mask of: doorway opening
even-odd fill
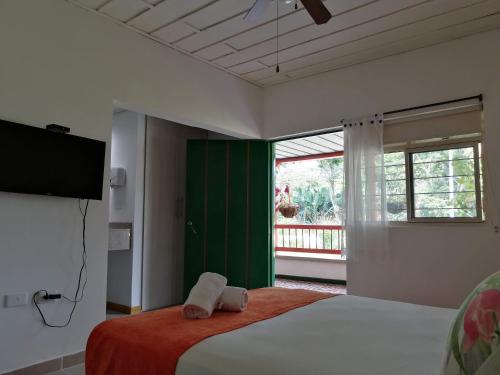
[[[191,139],[230,139],[226,135],[169,121],[120,108],[114,108],[113,115],[110,167],[109,232],[107,291],[107,317],[111,318],[183,303],[184,240],[185,228],[185,196],[187,141]]]
[[[343,131],[279,141],[275,142],[276,167],[275,172],[275,201],[274,248],[276,260],[276,285],[285,287],[312,288],[344,293],[347,278],[345,261],[343,251],[345,247],[344,212],[344,194]]]

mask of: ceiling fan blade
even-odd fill
[[[251,22],[256,21],[262,18],[268,8],[273,1],[274,0],[256,0],[252,7],[246,14],[244,17],[244,19]]]
[[[304,7],[312,17],[316,24],[320,25],[325,23],[329,21],[332,16],[330,12],[326,7],[321,0],[301,0]]]

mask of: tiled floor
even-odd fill
[[[120,317],[127,316],[130,314],[127,314],[119,312],[113,310],[107,309],[106,312],[106,320],[108,320]]]
[[[84,364],[80,364],[75,366],[67,368],[46,374],[47,375],[85,375],[85,369]]]
[[[275,284],[276,287],[280,287],[294,289],[303,289],[340,294],[346,294],[346,285],[314,282],[293,280],[285,279],[276,279]]]

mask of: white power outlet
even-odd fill
[[[14,307],[26,305],[28,304],[28,293],[18,293],[16,294],[5,295],[4,298],[4,306],[7,307]]]

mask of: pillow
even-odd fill
[[[460,308],[451,329],[448,340],[446,357],[442,375],[459,375],[500,374],[499,362],[500,358],[500,271],[490,276],[480,283],[466,299]]]

